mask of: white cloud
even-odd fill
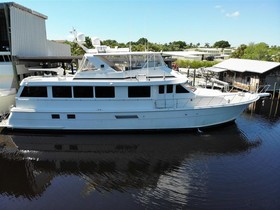
[[[238,11],[236,11],[232,13],[228,13],[228,11],[226,14],[226,11],[223,7],[222,5],[217,5],[216,4],[215,9],[219,10],[223,15],[224,13],[226,17],[236,17],[240,16],[240,12]]]
[[[227,13],[226,16],[229,17],[236,17],[240,16],[240,12],[238,11],[236,11],[232,13]]]

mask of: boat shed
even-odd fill
[[[265,85],[270,85],[270,88],[268,90],[272,91],[274,88],[279,89],[280,81],[280,63],[276,62],[263,61],[257,60],[242,59],[230,58],[211,67],[206,68],[206,70],[218,73],[219,75],[219,79],[223,81],[227,82],[231,84],[236,88],[241,89],[248,91],[255,91],[259,88],[263,87]]]
[[[17,87],[19,81],[31,74],[28,70],[29,67],[43,65],[41,64],[47,60],[49,65],[52,60],[60,60],[60,63],[52,64],[50,65],[60,65],[64,62],[68,61],[71,55],[71,50],[70,45],[47,40],[46,24],[47,16],[18,4],[14,2],[4,2],[0,4],[0,76],[1,88],[6,88]],[[55,59],[56,56],[59,59]]]
[[[58,43],[51,41],[47,40],[46,27],[45,21],[47,20],[47,16],[18,4],[13,2],[9,2],[5,3],[0,3],[0,51],[9,51],[12,56],[66,56],[70,56],[71,54],[69,45]]]

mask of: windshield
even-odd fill
[[[133,70],[145,68],[162,66],[165,64],[164,63],[161,56],[156,54],[148,54],[136,55],[131,54],[127,55],[108,55],[102,56],[104,60],[105,58],[110,64],[111,67],[112,65],[123,71],[128,70]]]
[[[89,61],[89,59],[85,57],[84,57],[81,62],[80,66],[80,70],[82,71],[95,70],[97,69],[91,61]]]
[[[189,90],[193,92],[194,92],[198,89],[196,88],[188,83],[189,82],[185,82],[187,83],[181,84]]]
[[[80,68],[81,71],[96,70],[102,66],[106,68],[110,67],[117,71],[135,70],[139,69],[148,68],[153,68],[161,66],[165,66],[165,64],[160,54],[157,54],[149,53],[147,54],[119,54],[121,55],[116,54],[112,55],[108,54],[108,55],[104,54],[98,55],[98,54],[92,57],[84,57],[81,63]]]

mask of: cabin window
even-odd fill
[[[72,97],[71,86],[54,86],[52,87],[53,97],[56,98],[70,98]]]
[[[159,94],[164,94],[164,85],[160,85],[159,88]]]
[[[20,96],[21,97],[48,97],[47,92],[47,87],[37,86],[25,86]]]
[[[91,86],[74,86],[73,89],[74,97],[77,98],[92,98],[93,96],[93,87]]]
[[[113,87],[109,87],[101,86],[99,87],[95,87],[95,94],[96,98],[114,98],[115,96],[115,88]]]
[[[167,93],[173,93],[173,85],[167,85]]]
[[[132,98],[145,97],[150,97],[151,95],[150,86],[132,86],[128,87],[128,97]]]
[[[52,114],[52,119],[60,119],[60,115],[58,114]]]
[[[70,119],[76,119],[76,115],[74,114],[67,114],[67,118]]]
[[[176,93],[189,93],[189,91],[184,88],[184,87],[180,85],[176,85]]]

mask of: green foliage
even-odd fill
[[[280,47],[278,46],[272,46],[270,49],[270,55],[271,61],[278,62],[280,62]]]
[[[215,61],[210,61],[202,60],[204,61],[198,60],[180,60],[180,59],[175,62],[180,68],[193,68],[195,69],[203,67],[211,67],[219,62]]]
[[[138,45],[146,45],[148,43],[148,39],[144,38],[140,38],[136,43]]]
[[[116,40],[112,40],[108,39],[108,40],[101,41],[101,44],[104,45],[112,47],[112,48],[116,46],[119,46],[118,42]]]
[[[222,41],[218,41],[214,43],[213,47],[216,48],[227,48],[231,46],[228,41],[220,40]]]
[[[269,61],[280,62],[280,47],[278,46],[274,46],[270,47],[265,43],[262,42],[257,44],[251,43],[248,46],[243,44],[239,46],[236,50],[231,56],[233,58],[238,58],[247,59],[258,60]]]
[[[266,61],[270,60],[269,46],[265,43],[264,44],[263,42],[258,44],[250,43],[244,51],[244,55],[241,57],[245,59],[262,60]]]
[[[85,47],[89,48],[87,49],[92,49],[93,47],[91,40],[89,37],[85,37]]]
[[[66,41],[65,44],[69,44],[71,49],[71,55],[75,56],[82,55],[85,53],[84,51],[77,43],[73,42]]]
[[[231,57],[234,58],[242,58],[242,57],[244,54],[244,52],[247,47],[247,45],[243,44],[241,45],[232,53]]]

